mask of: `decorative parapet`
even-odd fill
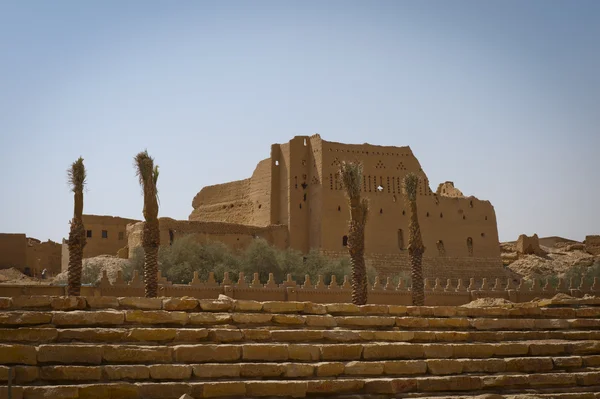
[[[192,297],[200,299],[216,298],[223,294],[235,299],[295,301],[308,301],[320,303],[351,302],[351,284],[349,276],[345,276],[341,285],[333,275],[329,284],[325,284],[324,275],[319,275],[316,283],[307,275],[302,283],[296,282],[290,274],[280,283],[276,282],[273,273],[269,274],[267,281],[261,281],[258,273],[254,273],[249,283],[244,273],[239,274],[237,282],[233,282],[229,273],[225,273],[222,282],[218,282],[213,272],[209,273],[208,278],[204,282],[195,271],[192,281],[188,284],[174,284],[159,274],[159,295],[173,297]],[[485,279],[479,284],[475,278],[465,279],[429,279],[425,280],[426,305],[462,305],[479,298],[499,298],[517,302],[526,302],[538,298],[550,298],[559,293],[567,294],[574,297],[582,297],[586,295],[600,295],[600,282],[596,277],[591,285],[583,279],[570,279],[567,286],[565,279],[560,279],[555,287],[549,279],[532,281],[521,280],[516,283],[511,279],[494,279],[493,283]],[[143,296],[144,287],[142,278],[136,271],[130,281],[126,281],[120,271],[114,282],[110,282],[105,271],[97,287],[82,287],[82,295],[129,297]],[[407,305],[411,303],[411,289],[401,277],[395,285],[391,277],[386,278],[385,284],[378,276],[369,286],[369,303],[376,304]],[[66,293],[66,287],[46,286],[18,286],[2,285],[0,289],[0,296],[43,295],[62,295]]]

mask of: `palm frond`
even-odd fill
[[[136,168],[136,174],[142,187],[148,182],[153,181],[153,176],[154,164],[153,166],[154,161],[152,157],[148,154],[147,150],[145,150],[137,154],[134,159],[134,165]]]
[[[83,163],[83,157],[78,157],[77,161],[73,162],[71,166],[67,171],[68,182],[73,192],[83,192],[84,187],[86,183],[86,178],[87,176],[84,164]]]
[[[356,163],[343,161],[340,166],[340,171],[342,182],[347,194],[350,199],[354,198],[358,198],[360,195],[360,189],[362,181],[362,166],[360,163]]]
[[[418,184],[419,184],[419,179],[417,175],[413,173],[408,173],[403,180],[403,190],[409,201],[416,201]]]

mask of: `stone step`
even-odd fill
[[[376,341],[429,343],[442,342],[491,342],[549,340],[600,340],[600,330],[536,331],[442,331],[420,330],[408,331],[399,329],[394,331],[336,329],[283,329],[255,328],[241,329],[224,326],[214,328],[174,327],[144,327],[136,326],[63,328],[47,327],[0,328],[0,343],[40,343],[73,342],[136,343],[140,342],[156,344],[210,342],[220,343],[241,342],[271,342],[288,343],[313,342],[318,343],[371,342]]]
[[[455,375],[465,373],[483,374],[582,371],[597,371],[600,366],[600,356],[557,356],[555,357],[526,357],[479,359],[462,358],[454,359],[433,358],[420,360],[362,361],[340,362],[314,362],[310,363],[286,362],[257,363],[253,362],[239,363],[170,364],[138,365],[128,364],[93,366],[71,365],[31,366],[12,366],[12,381],[18,384],[41,383],[62,383],[72,381],[81,382],[136,380],[217,380],[234,380],[242,378],[277,378],[294,379],[334,377],[341,378],[396,376]],[[8,382],[9,367],[0,365],[0,381]]]
[[[287,344],[275,343],[213,344],[151,345],[43,344],[38,346],[18,344],[0,344],[0,365],[98,364],[148,364],[234,362],[240,361],[251,362],[314,361],[391,360],[404,360],[430,358],[467,358],[482,359],[499,357],[546,356],[588,356],[600,354],[600,340],[578,341],[554,340],[550,341],[530,341],[487,343],[429,343],[385,342],[338,344]]]
[[[501,388],[508,391],[533,389],[539,391],[549,390],[553,395],[556,390],[568,389],[572,394],[577,388],[581,392],[598,392],[600,388],[600,372],[515,374],[439,376],[386,378],[314,379],[300,381],[296,380],[249,380],[214,382],[126,382],[71,385],[15,386],[13,393],[13,399],[58,398],[114,398],[175,399],[187,394],[195,398],[228,397],[317,397],[325,395],[359,394],[382,395],[410,395],[414,397],[424,397],[454,393],[455,397],[460,395],[492,393]],[[0,397],[6,396],[6,389],[1,389]]]
[[[312,315],[277,313],[234,313],[212,312],[194,312],[155,310],[101,310],[95,311],[78,310],[69,312],[57,311],[0,311],[0,328],[23,326],[47,325],[59,327],[98,327],[130,325],[151,326],[189,326],[194,327],[220,325],[227,325],[241,327],[272,326],[286,328],[304,328],[305,326],[315,328],[332,328],[388,330],[395,328],[406,330],[447,330],[512,331],[516,330],[533,331],[584,329],[596,330],[600,328],[600,318],[493,318],[402,316],[373,316],[369,315],[353,316]]]

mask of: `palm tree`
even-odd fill
[[[347,242],[352,270],[352,302],[357,305],[363,305],[367,303],[367,276],[364,255],[364,234],[368,213],[368,203],[366,199],[361,199],[360,192],[360,188],[362,184],[362,167],[359,163],[342,162],[340,166],[341,179],[347,195],[350,212],[349,234]]]
[[[69,256],[68,273],[68,295],[73,296],[79,296],[80,294],[83,254],[83,250],[86,244],[86,232],[82,221],[83,207],[83,192],[86,182],[86,172],[82,157],[79,157],[77,161],[73,162],[70,168],[67,170],[68,182],[74,194],[74,214],[70,224],[70,229],[68,241]]]
[[[155,166],[153,158],[149,156],[147,150],[136,155],[134,161],[139,182],[143,189],[144,203],[143,213],[145,221],[142,236],[142,245],[144,249],[144,271],[145,297],[157,297],[157,291],[158,251],[160,243],[158,212],[159,207],[158,203],[157,180],[159,175],[158,166]]]
[[[413,173],[409,173],[404,178],[403,183],[404,193],[410,208],[410,218],[409,231],[408,248],[411,265],[412,285],[412,303],[416,306],[424,306],[424,284],[422,266],[422,259],[425,249],[423,245],[417,213],[417,191],[419,180],[417,176]]]

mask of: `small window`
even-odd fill
[[[405,217],[405,213],[406,213],[404,209],[402,212],[403,217],[404,215]]]
[[[279,166],[279,162],[277,159],[275,162],[275,166]]]
[[[119,232],[118,235],[118,240],[123,240],[124,238],[124,232]]]
[[[438,240],[436,244],[438,251],[439,256],[445,256],[445,251],[444,244],[442,240]]]
[[[86,233],[86,237],[88,238],[92,238],[92,230],[87,230]]]
[[[307,195],[305,192],[303,196],[303,201],[306,201],[307,199]]]
[[[102,238],[104,239],[108,238],[108,234],[107,230],[102,230]]]
[[[304,138],[303,143],[304,146],[307,146],[307,142],[306,138]]]
[[[485,218],[486,222],[488,219],[488,217],[486,215]]]
[[[428,211],[426,214],[426,217],[429,217],[430,216]]]
[[[348,244],[348,238],[347,236],[343,236],[343,238],[342,242],[343,246],[347,246]]]
[[[443,218],[443,213],[440,213],[440,218]]]
[[[473,202],[471,199],[469,203],[470,208],[473,208]]]
[[[380,214],[383,214],[383,210],[384,209],[380,208]]]
[[[473,256],[473,241],[471,237],[468,237],[467,240],[467,244],[468,254],[469,256]]]
[[[485,237],[485,233],[481,233],[481,237]]]
[[[302,205],[301,202],[299,205],[299,209],[302,209]]]
[[[338,206],[337,209],[339,211],[341,211],[341,206]]]
[[[169,229],[169,245],[172,245],[174,240],[174,231],[171,229]]]

